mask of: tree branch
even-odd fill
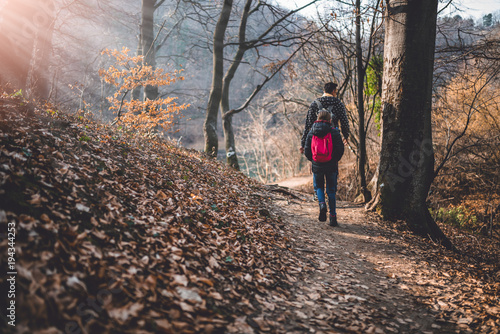
[[[159,2],[154,5],[154,10],[158,9],[165,1],[166,0],[160,0]]]
[[[450,156],[452,150],[457,141],[465,135],[470,123],[472,116],[476,109],[474,106],[475,102],[478,98],[479,95],[482,91],[496,76],[490,76],[481,87],[475,95],[473,100],[470,105],[466,123],[462,131],[452,142],[446,150],[445,156],[439,165],[434,172],[432,180],[436,178],[440,171],[448,160]]]
[[[307,44],[309,40],[313,35],[311,35],[307,40],[302,43],[300,47],[295,50],[286,60],[281,63],[278,67],[271,75],[266,77],[261,84],[257,85],[252,93],[244,103],[244,104],[237,108],[228,111],[223,115],[223,119],[226,119],[227,117],[231,117],[235,114],[240,112],[247,108],[250,103],[253,99],[260,91],[266,83],[270,81],[276,74],[280,72],[283,67],[288,64],[291,59]]]
[[[124,102],[125,98],[129,92],[131,90],[127,90],[124,95],[123,95],[121,100],[120,105],[118,112],[117,118],[111,123],[111,125],[115,125],[118,121],[121,116],[122,109]]]

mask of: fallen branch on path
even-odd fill
[[[291,192],[291,189],[286,187],[281,186],[274,184],[270,184],[272,185],[265,185],[266,188],[271,191],[287,195],[299,200],[303,201],[303,199],[297,195]]]

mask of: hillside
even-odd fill
[[[0,103],[0,268],[9,274],[0,278],[2,309],[14,304],[14,319],[2,317],[2,333],[248,333],[498,333],[500,329],[500,282],[498,245],[473,236],[446,231],[464,255],[453,254],[438,245],[410,234],[402,224],[387,224],[352,203],[339,202],[339,228],[317,223],[317,205],[309,195],[281,187],[263,185],[197,152],[178,148],[168,143],[134,137],[92,122],[84,118],[28,104],[20,99],[3,97]]]
[[[136,332],[140,328],[163,332],[217,332],[229,324],[235,314],[245,315],[255,290],[288,288],[284,274],[290,263],[282,253],[287,251],[286,240],[281,235],[279,218],[269,216],[261,186],[252,180],[196,152],[180,150],[165,143],[123,137],[87,120],[35,108],[15,99],[1,99],[0,208],[1,232],[7,231],[8,223],[15,222],[16,328],[36,329],[53,328],[75,330],[79,327],[96,332]],[[7,268],[7,239],[0,246],[2,268]],[[5,278],[2,282],[2,291],[7,291]]]

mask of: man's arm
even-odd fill
[[[346,108],[342,102],[339,103],[340,107],[338,111],[338,115],[342,133],[344,138],[344,143],[346,143],[349,137],[350,133],[350,129],[349,122],[347,116]]]

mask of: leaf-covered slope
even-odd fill
[[[250,313],[255,292],[281,288],[287,263],[285,238],[281,236],[279,218],[273,218],[265,208],[265,196],[261,186],[252,180],[196,152],[177,149],[165,143],[130,138],[83,119],[32,107],[16,99],[0,98],[0,231],[5,234],[9,223],[15,223],[16,315],[16,330],[31,332],[42,329],[50,329],[49,333],[112,332],[223,332],[236,316]],[[0,245],[0,268],[7,269],[9,241],[3,233]],[[7,282],[2,275],[2,291],[7,291]]]

